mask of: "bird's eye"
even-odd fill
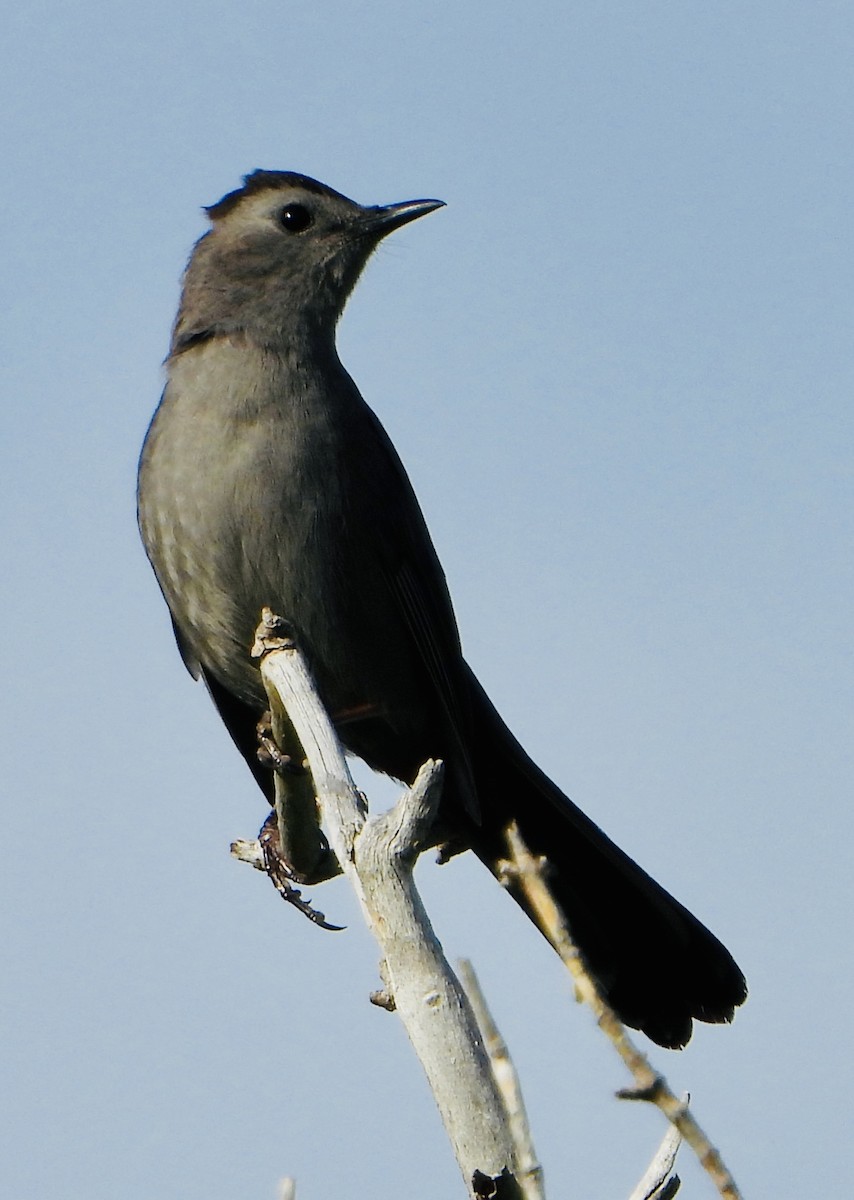
[[[300,233],[307,229],[313,222],[312,213],[303,204],[293,203],[282,209],[278,217],[280,225],[287,231],[291,233]]]

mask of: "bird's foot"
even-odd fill
[[[303,899],[301,893],[295,884],[303,881],[292,869],[282,854],[276,813],[274,809],[263,825],[258,838],[263,857],[265,871],[278,892],[286,902],[292,905],[312,922],[325,929],[333,931],[339,931],[346,927],[333,925],[326,921],[325,914],[313,908],[307,900]]]

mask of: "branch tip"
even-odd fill
[[[262,610],[261,620],[255,631],[255,638],[250,651],[251,657],[260,659],[273,650],[288,649],[295,649],[296,643],[293,628],[285,619],[274,613],[269,607],[265,606]]]

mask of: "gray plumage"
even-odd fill
[[[266,703],[258,672],[247,654],[261,609],[266,603],[293,624],[345,746],[377,769],[409,782],[427,757],[444,758],[449,772],[440,821],[493,869],[503,853],[502,829],[515,816],[529,845],[552,859],[556,891],[590,964],[622,1017],[665,1045],[681,1045],[690,1037],[691,1019],[728,1020],[745,995],[744,979],[723,945],[600,832],[532,763],[504,725],[463,660],[446,581],[405,472],[385,432],[338,360],[335,325],[359,274],[378,241],[393,229],[440,206],[437,200],[367,209],[303,175],[257,171],[209,211],[213,228],[199,240],[188,266],[168,360],[168,383],[142,450],[138,510],[143,540],[170,610],[183,657],[194,676],[202,675],[235,741],[268,796],[271,782],[256,758],[255,724]]]

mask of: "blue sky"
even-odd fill
[[[257,830],[263,805],[203,693],[184,673],[134,526],[135,456],[156,402],[182,263],[205,225],[201,211],[257,166],[305,171],[367,204],[438,195],[449,207],[396,234],[374,257],[339,331],[342,357],[406,461],[449,576],[468,657],[526,747],[588,812],[732,946],[753,989],[733,1028],[700,1030],[686,1053],[655,1055],[722,1149],[746,1195],[834,1194],[848,1137],[852,915],[852,482],[851,7],[840,3],[454,4],[93,4],[72,7],[37,2],[6,14],[0,92],[4,116],[3,429],[5,862],[0,889],[7,1110],[0,1125],[0,1181],[14,1198],[273,1197],[278,1175],[296,1174],[301,1198],[333,1194],[458,1195],[456,1169],[402,1030],[365,1000],[376,984],[375,953],[341,882],[316,892],[318,905],[350,929],[328,936],[284,910],[261,878],[228,860],[228,841]],[[441,870],[424,861],[419,881],[448,953],[472,957],[520,1070],[551,1195],[627,1195],[662,1132],[656,1115],[613,1100],[626,1078],[544,947],[478,864],[461,859]],[[691,1195],[712,1194],[683,1154]]]

